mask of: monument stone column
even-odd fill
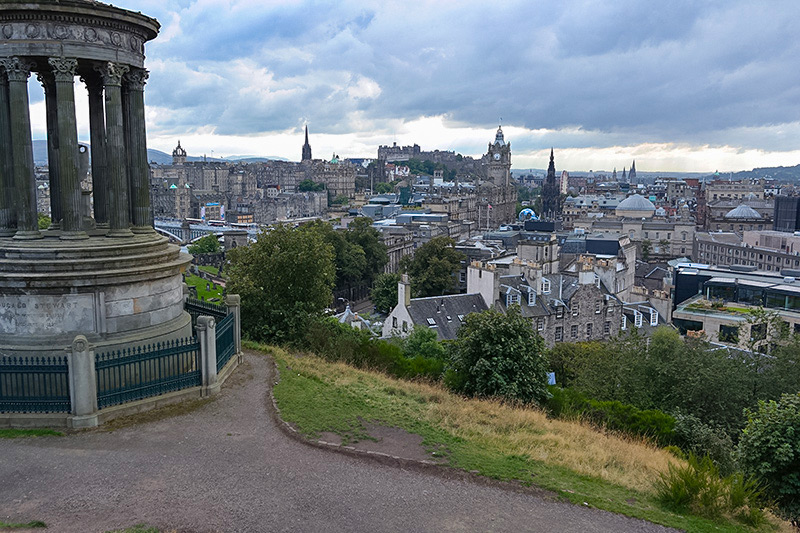
[[[61,202],[61,192],[59,174],[59,157],[58,152],[59,148],[57,112],[57,99],[54,75],[49,72],[42,72],[36,75],[44,90],[45,96],[47,141],[48,163],[48,170],[50,191],[51,224],[49,229],[58,230],[62,219]]]
[[[92,181],[92,188],[94,199],[94,217],[98,228],[109,229],[109,184],[106,148],[106,136],[103,85],[101,75],[88,75],[81,78],[87,87],[88,95],[90,131]]]
[[[74,95],[74,80],[77,70],[78,60],[70,58],[49,58],[55,80],[57,103],[57,115],[59,148],[58,161],[61,196],[62,221],[60,238],[65,240],[88,239],[88,234],[84,231],[81,207],[81,177],[78,171],[78,151],[77,128]]]
[[[149,167],[147,159],[144,95],[144,87],[149,74],[145,69],[133,69],[125,77],[128,104],[126,122],[130,168],[129,181],[131,188],[131,201],[133,228],[133,233],[149,233],[154,231],[151,218],[149,180]]]
[[[106,139],[106,161],[108,166],[109,184],[110,229],[107,236],[116,238],[133,237],[130,228],[130,208],[128,198],[127,162],[125,140],[122,98],[122,77],[130,70],[128,66],[110,62],[98,69],[102,76],[105,87]]]
[[[16,231],[16,212],[14,198],[14,186],[11,141],[9,97],[8,88],[8,80],[4,72],[0,72],[0,237],[6,237],[13,236]]]
[[[15,190],[15,199],[17,203],[17,230],[13,238],[20,240],[38,239],[43,237],[38,228],[38,220],[30,116],[29,111],[28,80],[33,65],[18,56],[0,60],[8,76],[13,170]]]

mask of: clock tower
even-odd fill
[[[499,186],[505,187],[510,185],[511,154],[510,143],[505,142],[502,129],[499,125],[496,135],[494,143],[489,143],[486,158],[486,176],[487,180]]]

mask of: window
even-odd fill
[[[640,328],[642,325],[642,313],[638,312],[639,311],[634,311],[634,315],[635,325],[636,328]]]
[[[459,275],[460,282],[466,282],[466,273],[462,271]]]
[[[622,330],[626,330],[627,328],[627,316],[623,314],[622,318],[621,329]]]
[[[531,306],[535,306],[536,304],[536,292],[532,290],[530,290],[528,294],[528,305]]]
[[[564,313],[564,309],[563,306],[557,306],[556,309],[556,318],[560,319],[563,318]]]
[[[537,318],[537,330],[539,331],[543,331],[544,329],[544,319],[542,318]]]
[[[555,341],[562,341],[563,339],[563,327],[558,325],[555,329]]]
[[[578,334],[578,325],[576,324],[571,326],[570,332],[572,339],[577,338]]]
[[[607,337],[610,336],[611,326],[611,325],[610,321],[606,321],[604,324],[603,334]]]
[[[392,320],[392,327],[396,329],[398,326],[398,321],[397,317],[393,317]]]
[[[658,312],[654,309],[650,308],[650,325],[653,326],[657,326],[658,324]]]
[[[436,325],[436,321],[432,318],[427,318],[427,322],[429,326],[434,326]]]
[[[575,302],[573,305],[572,312],[572,316],[575,317],[579,316],[580,311],[580,307],[578,302]]]
[[[402,326],[402,330],[403,332],[407,332],[408,330],[408,325],[407,321],[403,321]]]
[[[595,303],[595,314],[601,314],[602,304],[601,300],[597,300]]]
[[[586,333],[587,339],[591,339],[593,331],[593,324],[591,323],[587,323],[586,328]]]
[[[507,306],[516,305],[520,304],[520,296],[517,292],[512,292],[507,294]]]
[[[463,322],[464,320],[464,316],[465,315],[462,314],[458,315],[458,318],[460,322]]]
[[[546,279],[542,279],[541,286],[542,293],[549,294],[551,290],[551,285],[550,280]]]

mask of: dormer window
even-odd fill
[[[650,308],[650,325],[653,326],[657,326],[658,324],[658,312],[654,309]]]
[[[528,294],[528,305],[531,306],[535,306],[536,304],[536,295],[535,291],[531,290]]]
[[[638,311],[634,311],[634,315],[635,325],[636,328],[640,328],[642,325],[642,318],[643,314]]]
[[[546,294],[549,294],[551,291],[551,284],[550,280],[546,279],[542,279],[541,284],[541,291]]]
[[[515,292],[511,292],[507,294],[507,306],[516,305],[520,304],[520,295]]]
[[[621,329],[622,330],[626,330],[627,328],[627,316],[623,314],[622,316]]]

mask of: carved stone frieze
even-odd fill
[[[110,28],[99,25],[72,22],[22,21],[5,21],[0,28],[0,32],[5,40],[11,41],[18,40],[41,40],[84,43],[109,46],[142,56],[144,56],[144,37],[132,31],[121,28]]]

